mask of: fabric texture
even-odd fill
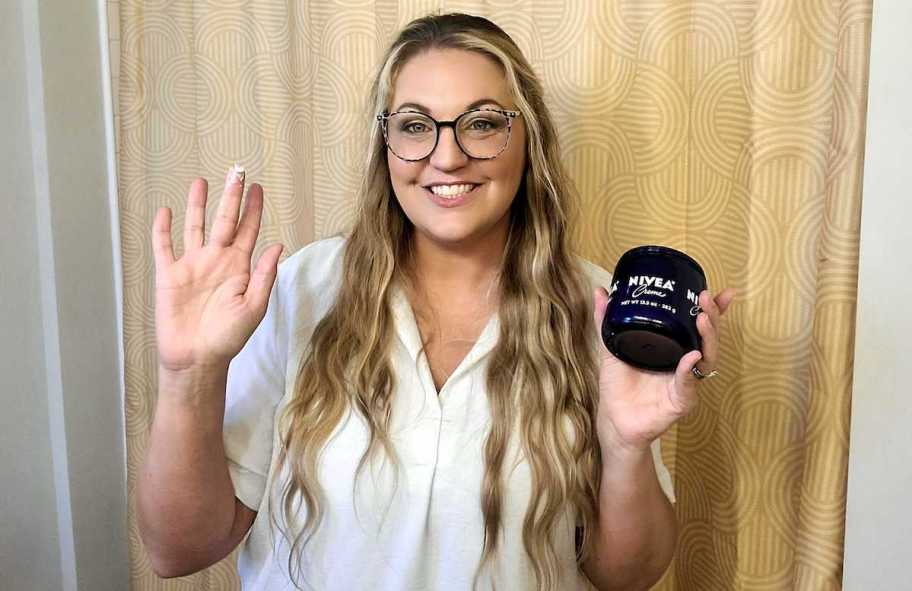
[[[474,345],[437,394],[411,307],[401,290],[394,292],[392,304],[396,333],[391,359],[397,382],[390,433],[402,466],[396,483],[387,463],[377,461],[355,481],[355,469],[367,445],[368,429],[358,413],[349,413],[329,439],[318,470],[327,496],[326,518],[306,548],[304,571],[313,589],[322,591],[427,589],[445,591],[469,590],[480,557],[484,533],[480,502],[483,473],[482,446],[490,424],[484,377],[487,356],[496,344],[499,327],[497,315],[491,317]],[[270,530],[269,508],[281,506],[279,492],[288,475],[274,465],[279,442],[274,420],[292,392],[300,360],[318,321],[325,315],[338,293],[344,239],[339,237],[315,242],[283,261],[265,320],[230,366],[224,437],[230,472],[239,499],[259,513],[239,555],[238,569],[244,591],[293,590],[287,575],[288,544],[279,531]],[[479,589],[513,589],[534,588],[534,573],[522,546],[521,532],[531,487],[529,468],[514,445],[508,454],[503,539],[493,569],[481,580]],[[577,572],[574,556],[575,517],[569,510],[553,534],[564,572],[562,589],[590,589],[587,579]],[[673,501],[672,480],[661,459],[658,440],[652,448],[661,487]],[[592,285],[609,285],[610,274],[584,261]]]

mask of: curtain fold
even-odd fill
[[[679,551],[659,590],[840,590],[845,502],[871,0],[516,0],[512,2],[462,2],[431,0],[217,2],[108,0],[118,156],[120,225],[123,243],[128,480],[133,589],[236,590],[233,559],[184,580],[160,581],[152,572],[138,536],[132,500],[137,471],[146,446],[156,393],[151,224],[157,206],[169,205],[180,228],[188,183],[197,175],[209,178],[211,204],[218,200],[225,171],[236,160],[265,188],[266,204],[260,246],[281,240],[289,253],[350,223],[363,158],[364,102],[373,66],[397,29],[413,18],[434,11],[465,11],[489,16],[515,38],[542,77],[560,134],[565,161],[579,189],[582,215],[573,235],[580,253],[610,270],[624,250],[643,243],[661,243],[685,250],[703,264],[712,287],[737,286],[740,294],[725,324],[721,376],[705,383],[700,406],[663,438],[666,461],[674,474],[681,531]]]

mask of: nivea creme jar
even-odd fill
[[[700,311],[698,296],[706,287],[705,275],[699,264],[686,254],[668,247],[649,245],[635,248],[624,253],[617,263],[609,293],[611,298],[601,328],[602,338],[607,348],[619,359],[636,367],[654,371],[673,371],[683,354],[701,347],[701,339],[696,326],[696,318]]]

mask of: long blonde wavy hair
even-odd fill
[[[508,445],[518,427],[522,454],[530,468],[532,492],[521,533],[540,590],[556,589],[561,573],[551,534],[569,506],[582,530],[576,556],[578,566],[587,559],[596,516],[601,460],[595,427],[598,392],[588,283],[570,251],[568,229],[575,194],[560,161],[555,127],[543,100],[543,88],[518,46],[503,30],[484,18],[457,13],[427,16],[409,23],[386,51],[370,91],[370,116],[389,109],[397,73],[410,58],[433,48],[455,48],[479,53],[499,64],[526,126],[526,171],[509,213],[510,224],[497,285],[500,334],[489,360],[485,379],[492,423],[483,448],[484,472],[480,505],[485,531],[475,583],[483,566],[494,557],[502,524],[504,466]],[[389,435],[395,376],[389,360],[395,329],[390,301],[393,285],[409,283],[413,226],[397,202],[391,184],[384,139],[376,123],[369,130],[369,148],[356,219],[345,246],[340,290],[334,305],[316,327],[296,379],[293,395],[280,416],[281,447],[278,460],[290,473],[281,494],[284,523],[292,523],[303,502],[307,517],[299,531],[282,530],[291,547],[288,568],[293,581],[303,580],[301,552],[324,517],[325,497],[317,477],[319,454],[342,417],[350,410],[360,413],[369,429],[369,444],[358,465],[356,476],[382,450],[398,472],[398,462]]]

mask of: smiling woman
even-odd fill
[[[387,125],[386,137],[390,148],[386,156],[395,197],[415,229],[415,249],[419,252],[436,249],[455,249],[470,243],[479,255],[487,249],[489,261],[497,261],[502,253],[509,224],[508,213],[525,171],[526,138],[521,116],[513,126],[506,112],[515,113],[515,105],[502,68],[495,60],[476,52],[454,49],[431,49],[408,60],[398,74],[391,102],[396,118]],[[425,139],[416,141],[402,136],[417,125]],[[451,121],[450,125],[443,127],[432,118]],[[406,160],[404,150],[422,158]],[[415,113],[424,113],[424,125]],[[423,150],[412,147],[415,143],[424,144]]]
[[[685,354],[673,375],[644,372],[619,362],[602,346],[598,331],[606,306],[607,271],[571,255],[568,242],[576,198],[560,160],[556,134],[538,78],[512,39],[491,21],[470,15],[448,14],[417,19],[404,28],[388,49],[371,89],[372,127],[355,225],[346,236],[315,242],[277,266],[281,246],[267,249],[251,272],[250,261],[263,210],[263,189],[252,183],[240,213],[245,176],[238,168],[230,170],[208,244],[204,243],[206,181],[195,181],[188,198],[184,257],[173,258],[170,210],[160,210],[154,225],[159,397],[137,503],[143,537],[157,572],[168,576],[194,572],[224,557],[246,536],[237,566],[245,589],[516,589],[562,590],[646,588],[662,576],[676,545],[671,482],[659,455],[658,438],[696,403],[694,366],[708,375],[718,361],[717,325],[732,296],[701,294],[698,325],[705,348]]]

